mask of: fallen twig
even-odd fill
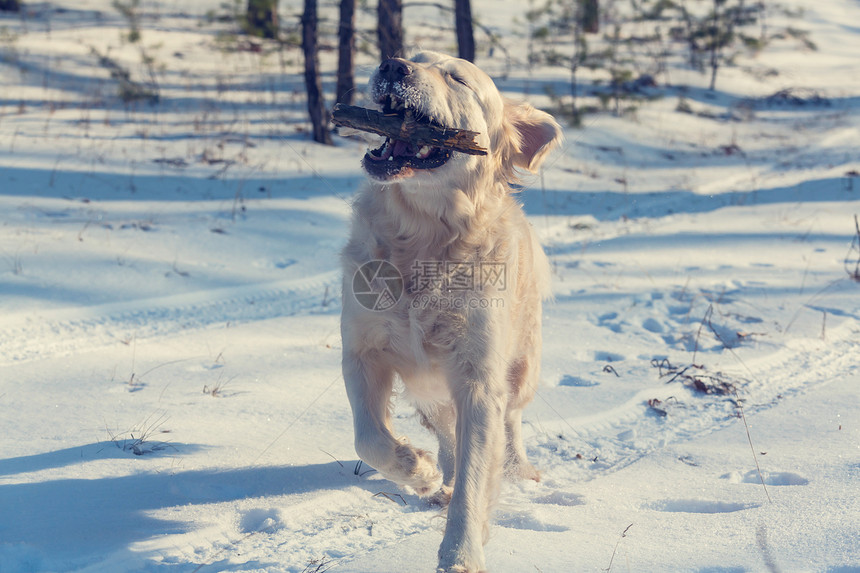
[[[379,111],[341,104],[336,104],[332,112],[332,121],[337,125],[344,126],[363,131],[369,132],[412,143],[417,146],[426,145],[446,148],[473,155],[487,155],[486,150],[475,143],[474,139],[479,133],[471,131],[438,126],[428,123],[418,122],[409,109],[403,116],[396,114],[384,114]]]
[[[401,495],[396,493],[378,492],[372,497],[383,497],[388,500],[397,503],[394,498],[398,498],[402,502],[404,506],[408,505],[405,499]]]

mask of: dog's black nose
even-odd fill
[[[393,83],[401,80],[412,73],[412,69],[407,61],[399,58],[392,58],[383,61],[379,67],[379,73],[382,78]]]

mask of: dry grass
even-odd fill
[[[658,377],[667,379],[665,383],[680,382],[685,386],[703,394],[728,395],[736,394],[737,385],[735,381],[720,372],[712,373],[708,372],[705,366],[696,364],[689,364],[685,366],[675,366],[667,359],[659,360],[655,359],[651,361],[651,365],[658,369]]]
[[[168,419],[167,414],[163,412],[159,414],[153,413],[127,431],[115,433],[106,428],[112,442],[120,449],[138,456],[154,453],[173,447],[167,441],[155,439],[155,436],[160,436],[170,433],[170,430],[161,429]]]
[[[860,283],[860,220],[857,215],[854,215],[855,230],[855,234],[852,240],[851,246],[845,260],[845,269],[851,280]]]
[[[309,561],[302,573],[324,573],[336,566],[336,563],[326,556],[324,556],[319,559],[314,559]]]

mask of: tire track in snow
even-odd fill
[[[69,354],[108,345],[134,337],[142,339],[170,335],[184,331],[206,328],[221,323],[246,322],[293,315],[311,310],[339,306],[340,271],[331,271],[308,278],[200,291],[170,296],[48,311],[42,313],[11,315],[4,318],[5,327],[0,333],[0,366]]]
[[[556,477],[574,481],[589,481],[620,470],[668,444],[682,442],[714,432],[740,422],[734,395],[705,395],[684,387],[679,383],[665,384],[661,382],[648,389],[640,391],[625,402],[609,410],[578,418],[547,420],[541,422],[542,431],[526,439],[529,456],[541,470],[547,470]],[[734,379],[738,384],[738,395],[748,417],[773,407],[788,399],[797,397],[840,376],[858,371],[856,357],[860,349],[860,331],[854,323],[849,321],[828,332],[828,341],[805,339],[788,340],[779,351],[746,363],[738,361]],[[664,418],[648,411],[647,399],[660,398],[669,413]],[[670,396],[678,399],[674,404]]]

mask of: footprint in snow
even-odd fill
[[[559,382],[559,386],[586,387],[590,387],[599,385],[599,382],[591,380],[587,380],[576,376],[568,375],[564,375]]]
[[[664,331],[664,325],[654,318],[649,318],[643,321],[642,326],[647,331],[657,334],[662,334]]]
[[[609,312],[598,317],[597,325],[603,327],[607,328],[616,333],[622,333],[622,321],[616,321],[619,316],[617,312]]]
[[[742,503],[718,501],[698,499],[681,499],[679,500],[663,500],[649,504],[646,508],[657,511],[673,513],[685,513],[708,514],[730,513],[759,507],[761,504],[751,503]]]
[[[496,522],[499,526],[512,529],[525,530],[544,532],[562,532],[570,530],[567,527],[545,522],[531,512],[525,511],[515,511],[501,514],[497,516]]]
[[[243,533],[252,533],[264,531],[273,531],[280,528],[282,524],[278,511],[273,509],[255,509],[244,512],[241,516],[240,521],[240,531]]]
[[[667,307],[670,314],[678,316],[678,315],[683,316],[690,314],[691,310],[691,305],[676,305]]]
[[[731,472],[720,477],[726,479],[731,483],[737,483],[760,484],[763,478],[765,485],[772,486],[790,486],[807,485],[809,480],[798,474],[791,472],[762,472],[761,478],[756,470],[751,470],[743,474],[737,471]]]
[[[608,362],[610,363],[622,361],[626,358],[623,355],[606,351],[597,351],[594,353],[595,361],[602,362]]]
[[[583,496],[574,493],[561,491],[555,491],[540,497],[533,500],[535,503],[555,505],[568,506],[585,505],[585,501]]]

